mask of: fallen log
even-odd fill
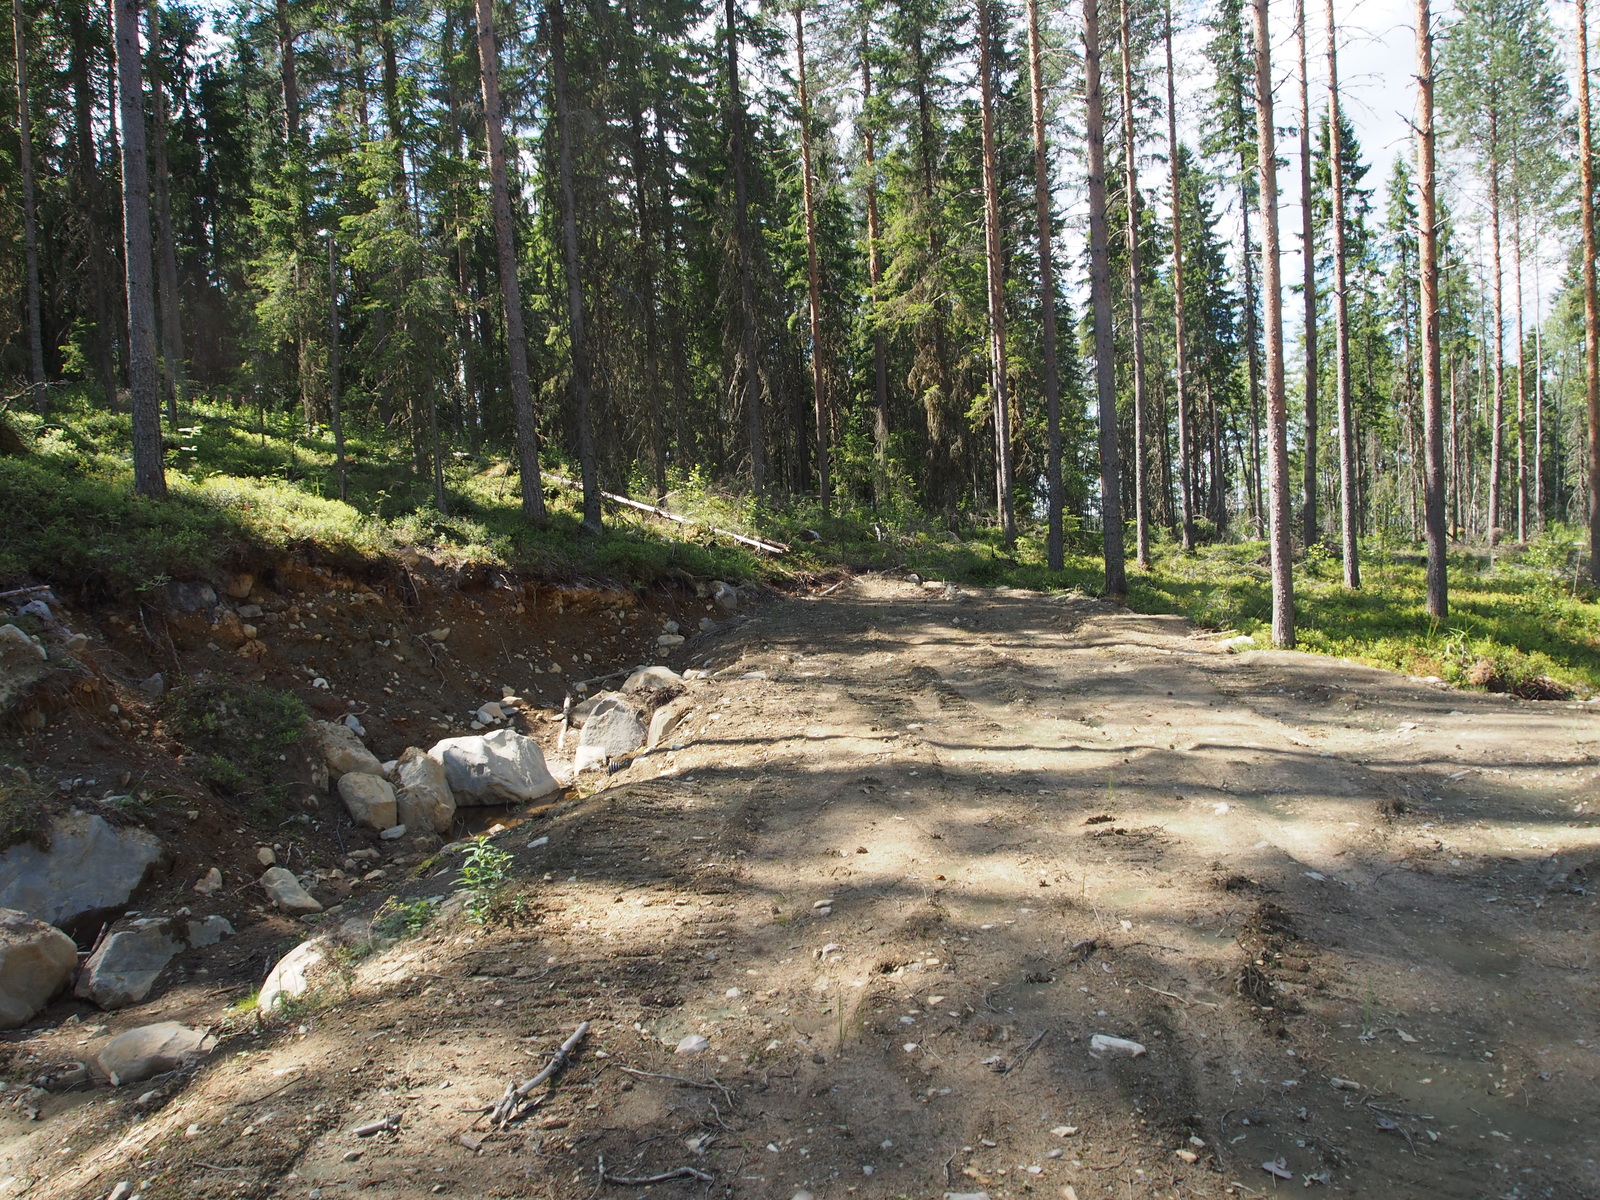
[[[773,555],[780,555],[788,552],[789,546],[770,542],[744,535],[671,512],[665,509],[616,494],[602,491],[601,496],[610,502],[685,526],[702,526],[715,535],[724,537]],[[581,483],[551,474],[545,474],[542,478],[569,488],[581,488]]]

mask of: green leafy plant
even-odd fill
[[[373,916],[372,929],[382,937],[396,938],[415,936],[432,920],[436,913],[435,905],[424,897],[407,901],[391,895]]]
[[[465,910],[469,918],[480,925],[488,923],[497,900],[508,882],[512,859],[510,854],[494,846],[486,834],[474,839],[464,858],[461,870],[461,883],[468,893]]]

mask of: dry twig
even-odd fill
[[[539,1085],[549,1080],[565,1066],[572,1052],[587,1034],[590,1028],[590,1022],[584,1020],[561,1046],[552,1060],[537,1074],[519,1085],[514,1083],[508,1084],[505,1093],[490,1111],[490,1118],[498,1127],[504,1128],[521,1115],[526,1100]]]

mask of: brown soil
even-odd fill
[[[925,1197],[954,1192],[1094,1198],[1248,1195],[1323,1185],[1362,1196],[1579,1197],[1600,1194],[1600,1097],[1593,951],[1600,855],[1594,812],[1600,729],[1593,707],[1463,693],[1332,659],[1267,652],[1230,656],[1177,619],[1136,616],[1093,600],[1001,591],[948,593],[867,577],[820,598],[774,602],[719,637],[684,646],[681,666],[709,652],[714,675],[690,688],[699,705],[666,749],[592,783],[550,819],[520,824],[496,840],[516,857],[520,910],[487,927],[443,921],[360,963],[296,1011],[267,1025],[226,1008],[294,937],[292,925],[264,917],[126,1014],[92,1013],[9,1038],[14,1080],[90,1052],[101,1033],[164,1017],[218,1028],[223,1046],[200,1071],[147,1085],[51,1097],[38,1122],[0,1105],[0,1194],[92,1198],[127,1180],[145,1197],[658,1195]],[[427,728],[426,694],[460,718],[501,682],[524,690],[558,678],[516,673],[521,619],[559,650],[587,647],[595,675],[648,649],[671,598],[655,598],[619,641],[602,592],[578,615],[500,588],[430,600],[416,628],[453,605],[452,662],[398,688],[386,662],[347,682],[351,640],[335,623],[308,664],[338,684],[329,705],[364,695],[370,739],[386,758]],[[540,1066],[581,1020],[591,1035],[525,1120],[490,1130],[478,1110]],[[354,890],[341,913],[370,912],[408,868],[402,897],[449,893],[455,871],[416,846],[389,880]],[[709,1176],[646,1186],[603,1182],[605,1173],[634,1180],[686,1166]],[[1093,1053],[1095,1033],[1139,1041],[1142,1057]],[[188,864],[255,846],[217,834]],[[394,1113],[400,1128],[363,1140],[353,1128]],[[220,909],[248,920],[255,897],[243,886]],[[314,830],[303,839],[313,860],[337,852]],[[710,1039],[700,1056],[673,1054],[689,1033]],[[691,627],[705,607],[683,598],[674,616]],[[235,863],[229,886],[260,871]]]

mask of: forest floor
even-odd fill
[[[1585,1197],[1600,1194],[1600,997],[1593,951],[1600,870],[1600,726],[1595,705],[1472,693],[1327,657],[1230,649],[1176,617],[1139,615],[1081,595],[934,586],[869,574],[809,596],[777,601],[683,653],[712,674],[690,686],[697,706],[667,749],[642,756],[541,820],[517,823],[494,839],[516,859],[507,922],[439,920],[362,963],[284,1020],[258,1025],[231,1005],[260,963],[180,982],[155,997],[161,1015],[227,1033],[211,1063],[142,1100],[85,1092],[54,1097],[43,1122],[0,1113],[0,1191],[56,1200],[104,1196],[121,1180],[148,1200],[171,1197],[691,1196],[937,1197],[946,1192],[1090,1198],[1250,1196],[1319,1187],[1381,1197]],[[582,1020],[591,1031],[531,1116],[501,1132],[479,1110],[543,1064]],[[10,1048],[20,1062],[79,1058],[89,1038],[133,1013],[31,1030]],[[418,876],[398,888],[401,899],[450,890],[451,880]],[[387,886],[353,892],[344,912],[374,912]],[[1138,1057],[1093,1045],[1096,1033],[1139,1042]],[[394,1114],[399,1128],[362,1139],[355,1127]],[[699,1173],[652,1186],[632,1181],[688,1167]],[[674,1053],[694,1033],[710,1042],[698,1055]]]

